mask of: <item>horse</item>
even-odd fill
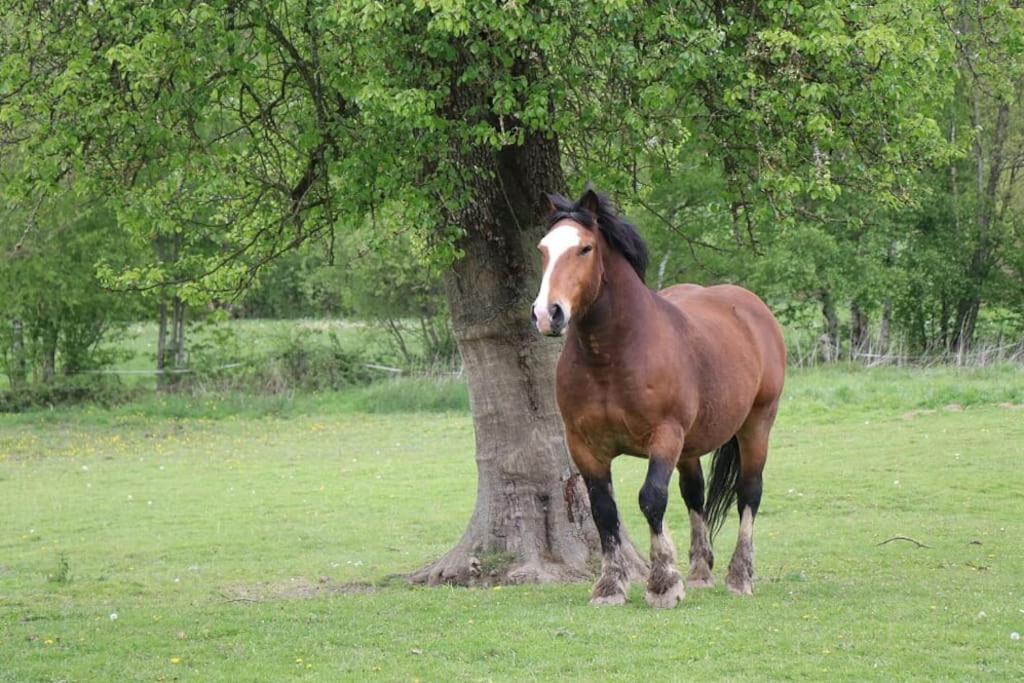
[[[737,544],[726,574],[727,588],[735,595],[753,594],[753,524],[759,508],[770,431],[777,413],[784,381],[786,351],[779,323],[759,296],[739,286],[679,284],[654,292],[643,281],[649,252],[634,226],[619,214],[608,198],[589,188],[576,203],[557,194],[548,195],[548,231],[538,245],[542,260],[542,280],[530,317],[541,335],[565,337],[556,372],[556,402],[564,424],[567,448],[586,485],[602,551],[601,573],[592,590],[592,605],[625,604],[630,583],[611,480],[611,462],[621,453],[649,460],[638,502],[651,530],[650,563],[645,600],[653,608],[672,608],[685,597],[685,588],[676,564],[676,552],[664,519],[672,471],[678,470],[680,491],[689,513],[691,537],[687,583],[690,587],[712,587],[714,559],[711,543],[734,500],[740,516]],[[713,452],[706,497],[700,457]]]

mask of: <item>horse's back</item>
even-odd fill
[[[774,321],[774,317],[761,299],[754,293],[740,286],[728,284],[705,286],[687,283],[674,285],[658,291],[658,295],[672,303],[682,310],[686,311],[695,306],[702,309],[723,310],[738,306]]]
[[[765,303],[753,292],[735,285],[718,285],[707,287],[691,284],[679,284],[661,290],[657,293],[681,312],[687,321],[690,334],[704,337],[706,350],[710,354],[735,353],[754,350],[760,362],[761,378],[760,399],[776,398],[781,391],[785,366],[786,353],[781,327]],[[743,341],[749,341],[752,347],[745,348]]]

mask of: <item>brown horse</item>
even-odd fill
[[[648,458],[649,466],[638,501],[651,530],[651,565],[645,599],[652,607],[674,607],[685,595],[672,542],[663,521],[673,469],[679,470],[681,494],[689,510],[691,541],[688,584],[699,587],[712,586],[713,556],[710,541],[736,498],[741,521],[737,545],[725,580],[732,594],[751,595],[753,574],[752,531],[760,500],[769,437],[783,386],[786,353],[779,324],[759,297],[738,286],[677,285],[654,293],[643,283],[648,251],[635,229],[618,215],[607,199],[589,189],[577,203],[556,195],[550,196],[549,231],[539,244],[543,259],[543,278],[531,317],[541,334],[567,337],[557,368],[556,399],[565,425],[567,446],[586,483],[603,553],[602,574],[592,590],[592,604],[624,604],[629,584],[620,541],[618,513],[611,489],[610,462],[621,453]],[[699,457],[714,450],[707,502]]]

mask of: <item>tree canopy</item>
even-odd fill
[[[10,199],[66,191],[110,202],[125,233],[144,243],[159,235],[181,235],[180,259],[104,273],[110,281],[143,288],[196,279],[213,291],[243,286],[254,268],[306,239],[324,238],[389,213],[388,227],[413,232],[441,261],[454,257],[459,228],[450,217],[471,197],[457,148],[467,146],[515,147],[530,133],[559,137],[572,183],[593,180],[629,198],[665,181],[694,153],[726,180],[720,200],[735,222],[736,236],[756,246],[777,223],[825,213],[842,192],[889,207],[915,200],[919,167],[948,157],[952,149],[938,123],[935,103],[950,99],[955,45],[933,2],[885,2],[857,5],[835,2],[693,3],[412,1],[396,2],[225,1],[217,2],[4,3],[0,123],[5,144],[20,151],[4,185]]]

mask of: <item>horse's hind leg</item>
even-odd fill
[[[737,545],[729,565],[726,583],[730,592],[736,595],[751,595],[753,586],[753,526],[762,495],[762,474],[767,456],[769,435],[777,407],[774,403],[751,414],[737,435],[740,455],[740,469],[736,489],[738,510],[740,517]]]
[[[698,588],[711,587],[715,584],[711,571],[714,564],[714,559],[704,515],[705,496],[704,491],[704,479],[699,458],[680,459],[677,466],[680,476],[680,491],[688,509],[691,528],[691,539],[689,555],[689,573],[685,581],[688,586]]]
[[[674,426],[666,426],[655,431],[649,450],[649,463],[647,476],[639,496],[640,507],[648,521],[651,533],[651,566],[645,599],[650,606],[660,608],[672,608],[685,597],[685,590],[680,574],[676,568],[676,552],[663,520],[668,498],[668,486],[682,448],[682,429]]]

